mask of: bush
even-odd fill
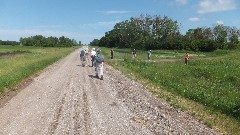
[[[207,40],[201,39],[203,40],[194,40],[191,42],[190,49],[193,51],[198,51],[207,52],[211,52],[217,49],[217,45],[215,41],[211,40]]]

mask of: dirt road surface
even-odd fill
[[[91,62],[89,58],[87,67],[82,67],[79,58],[79,49],[60,61],[50,66],[42,73],[38,76],[34,78],[30,84],[13,97],[0,108],[0,135],[79,135],[151,135],[174,134],[203,134],[201,135],[219,134],[201,123],[188,114],[173,108],[167,103],[156,98],[147,91],[144,86],[134,81],[127,78],[120,72],[107,65],[104,65],[104,81],[94,77],[95,73],[94,68],[90,66]]]

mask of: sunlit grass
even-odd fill
[[[15,52],[15,54],[10,55],[6,55],[0,56],[0,92],[1,94],[4,90],[12,87],[18,83],[25,78],[43,69],[49,65],[64,57],[74,50],[76,48],[45,48],[33,47],[13,46],[0,46],[0,52],[10,52],[14,53]],[[22,53],[16,53],[17,52],[24,52]]]
[[[140,81],[146,85],[153,87],[148,87],[153,93],[169,102],[174,106],[189,112],[203,121],[207,125],[224,133],[231,134],[238,134],[240,130],[240,82],[240,62],[238,58],[240,54],[239,50],[232,51],[220,50],[211,53],[189,52],[190,56],[189,65],[185,65],[184,62],[185,51],[166,51],[162,50],[158,51],[153,50],[153,56],[156,55],[159,57],[152,57],[151,62],[147,61],[147,51],[137,51],[137,58],[131,58],[131,51],[125,52],[123,51],[115,53],[117,59],[124,59],[124,61],[108,60],[108,63],[114,67],[122,71],[130,77],[132,77]],[[108,55],[109,48],[102,48],[103,52]],[[176,60],[171,62],[166,61],[162,62],[161,60]]]

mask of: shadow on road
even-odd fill
[[[94,78],[99,79],[99,78],[93,75],[87,75],[91,78]]]

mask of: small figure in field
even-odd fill
[[[113,52],[114,52],[112,48],[111,49],[110,51],[111,55],[111,59],[113,59]]]
[[[188,51],[187,53],[186,51],[185,60],[185,64],[188,65],[189,57]]]
[[[133,58],[137,57],[136,56],[136,50],[134,48],[132,52]]]
[[[103,70],[104,58],[102,54],[101,55],[101,51],[99,47],[96,53],[95,59],[96,73],[96,78],[100,78],[100,80],[103,80]]]
[[[91,55],[92,67],[94,66],[95,57],[96,53],[95,48],[92,48],[91,53]]]
[[[86,54],[85,50],[81,50],[80,54],[80,58],[82,62],[82,66],[85,66],[86,64]]]
[[[151,50],[149,50],[148,53],[148,59],[150,62],[151,56]]]

